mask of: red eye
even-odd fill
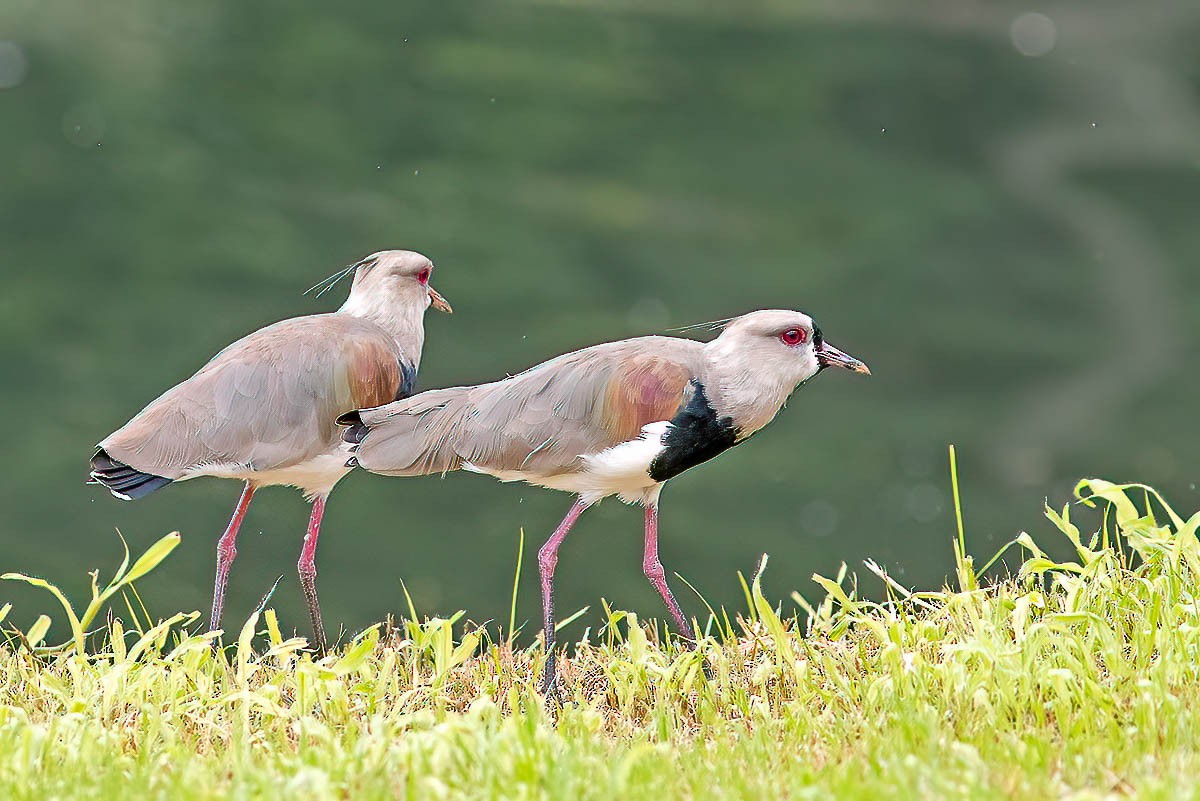
[[[793,328],[783,332],[780,336],[781,341],[788,346],[797,346],[805,343],[808,339],[808,335],[806,330],[798,328]]]
[[[430,278],[431,274],[431,268],[424,268],[417,276],[417,280],[423,285],[427,284]]]

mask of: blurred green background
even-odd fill
[[[422,388],[490,380],[576,347],[773,306],[812,312],[832,342],[869,362],[874,378],[827,373],[803,391],[763,435],[676,480],[664,494],[662,558],[714,602],[741,606],[736,575],[770,552],[769,591],[817,593],[808,576],[873,557],[907,585],[936,588],[952,568],[947,443],[960,447],[970,549],[985,559],[1024,528],[1038,534],[1043,499],[1062,504],[1082,474],[1156,483],[1185,511],[1198,506],[1197,431],[1200,203],[1200,7],[1193,3],[840,2],[629,0],[570,2],[239,2],[6,0],[0,8],[0,331],[2,446],[0,568],[48,576],[81,598],[88,568],[116,565],[119,527],[136,551],[176,528],[184,544],[141,588],[155,614],[209,607],[215,543],[240,489],[233,482],[198,480],[126,505],[83,483],[93,444],[237,336],[283,317],[335,309],[345,288],[315,301],[301,292],[339,267],[380,248],[416,248],[437,262],[436,286],[455,304],[455,316],[429,315]],[[402,577],[422,610],[506,621],[519,529],[533,552],[570,504],[568,496],[470,475],[404,480],[354,474],[333,495],[321,542],[320,581],[328,625],[356,628],[403,609]],[[659,617],[660,602],[641,575],[640,513],[611,500],[585,517],[559,563],[561,610],[609,601]],[[294,568],[308,509],[295,491],[276,489],[260,494],[244,528],[227,611],[239,620],[281,573],[276,605],[287,627],[307,628]],[[52,608],[49,597],[1,584],[19,625]],[[522,574],[521,620],[538,620],[534,562]],[[680,586],[689,613],[703,606]]]

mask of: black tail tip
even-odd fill
[[[343,426],[346,430],[342,432],[342,437],[343,441],[353,444],[360,444],[369,432],[368,426],[362,421],[360,411],[353,411],[342,415],[337,418],[336,422],[339,426]]]
[[[171,483],[171,479],[139,471],[132,467],[112,458],[103,448],[98,448],[91,460],[91,469],[88,483],[98,483],[105,487],[116,497],[123,500],[137,500]]]

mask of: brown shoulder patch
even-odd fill
[[[618,442],[636,438],[644,426],[653,422],[671,419],[680,405],[685,389],[692,376],[689,369],[675,362],[652,356],[640,356],[624,362],[609,383],[605,395],[604,414],[606,426]]]
[[[400,389],[403,378],[401,366],[393,349],[382,343],[367,341],[356,341],[353,346],[348,375],[351,397],[355,409],[373,408],[395,400]]]

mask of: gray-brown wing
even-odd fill
[[[466,463],[491,471],[520,471],[544,476],[579,470],[581,458],[637,437],[645,424],[671,419],[683,401],[689,384],[700,368],[702,344],[688,340],[659,337],[647,337],[591,347],[553,359],[516,376],[490,384],[429,392],[359,414],[369,433],[359,445],[356,457],[361,466],[376,472],[410,475],[459,469]]]
[[[400,352],[391,338],[372,324],[343,315],[330,314],[292,319],[264,328],[230,345],[190,378],[163,394],[99,445],[113,458],[144,472],[174,480],[206,466],[235,466],[254,471],[271,470],[298,464],[333,449],[337,441],[336,418],[345,411],[394,399],[401,384]]]

